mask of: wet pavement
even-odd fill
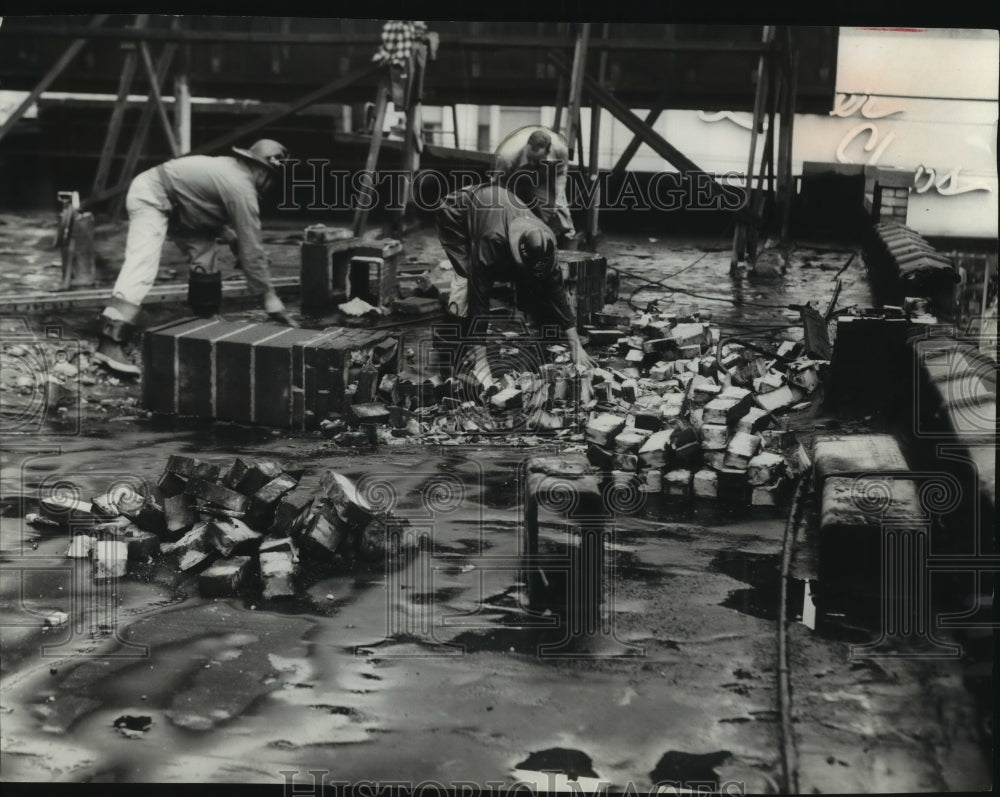
[[[559,446],[403,446],[348,453],[321,437],[222,424],[145,417],[139,408],[85,402],[79,435],[59,435],[54,428],[5,440],[0,485],[0,623],[0,762],[5,780],[120,782],[329,782],[392,781],[488,785],[527,782],[546,789],[649,788],[659,781],[759,793],[776,792],[782,781],[777,645],[781,554],[788,508],[756,508],[736,514],[702,504],[678,510],[642,493],[613,517],[603,634],[580,641],[549,617],[528,612],[523,575],[516,567],[524,519],[516,474],[521,461]],[[201,599],[195,578],[160,565],[108,587],[92,585],[85,570],[65,557],[67,534],[38,531],[21,521],[42,496],[69,489],[89,498],[119,475],[156,479],[173,452],[223,464],[236,456],[272,456],[306,468],[305,485],[329,467],[365,483],[393,513],[408,519],[416,552],[392,566],[315,574],[298,600],[267,603],[252,591],[232,599]],[[798,781],[803,792],[945,791],[989,788],[992,770],[979,742],[974,702],[956,661],[850,659],[849,645],[872,637],[813,631],[792,621],[789,636]],[[825,311],[851,247],[798,247],[781,280],[730,279],[726,240],[610,238],[601,250],[622,273],[622,309],[651,301],[701,308],[733,336],[801,339],[795,304],[809,301]],[[841,275],[840,306],[870,301],[858,257]],[[432,265],[444,255],[423,232],[406,243],[407,268]],[[804,440],[830,421],[815,407],[785,417]],[[558,515],[542,515],[542,540],[554,546],[573,540]],[[38,288],[20,263],[2,271],[8,289]],[[139,393],[128,383],[88,387],[123,402]],[[82,314],[56,318],[68,333],[83,335],[91,318]],[[57,609],[71,614],[69,626],[45,629],[41,618]],[[788,616],[797,617],[802,597],[792,598]]]

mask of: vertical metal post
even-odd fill
[[[374,124],[365,168],[367,181],[362,187],[359,198],[359,205],[355,213],[353,224],[353,235],[358,238],[363,234],[367,221],[370,205],[375,200],[374,179],[374,173],[377,163],[383,135],[383,129],[388,98],[388,78],[383,76],[380,80],[377,92]]]
[[[189,45],[185,45],[181,51],[181,62],[174,79],[174,116],[175,134],[181,155],[191,152],[191,113],[192,109],[190,87],[188,78],[191,50]]]
[[[583,84],[583,77],[585,69],[587,50],[589,39],[590,23],[582,23],[581,28],[576,41],[571,75],[568,120],[569,125],[568,129],[567,142],[569,150],[569,160],[573,159],[575,148],[578,142],[580,132],[579,127],[579,114]]]
[[[149,96],[160,119],[163,130],[173,157],[177,157],[180,153],[170,120],[165,107],[159,85],[162,77],[158,76],[153,65],[148,45],[145,41],[140,41],[139,50],[149,83]]]
[[[599,208],[601,200],[599,178],[600,171],[599,162],[599,150],[601,115],[601,107],[599,103],[593,102],[591,111],[589,159],[588,157],[590,182],[595,183],[591,207],[587,207],[587,228],[586,233],[589,247],[593,250],[599,231]],[[606,74],[607,51],[602,49],[599,57],[598,82],[603,86]],[[609,23],[604,23],[602,29],[602,38],[607,41],[609,30]]]

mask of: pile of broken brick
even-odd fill
[[[90,560],[94,582],[141,574],[162,558],[183,573],[197,574],[202,596],[228,596],[259,585],[263,599],[292,597],[308,578],[329,568],[384,561],[391,540],[401,541],[390,553],[403,554],[402,535],[392,536],[407,523],[375,508],[346,476],[331,470],[324,471],[316,487],[309,489],[301,485],[302,472],[288,471],[270,459],[249,461],[237,457],[225,468],[186,456],[171,456],[157,484],[121,483],[89,501],[55,495],[39,501],[40,513],[25,518],[34,526],[73,530],[68,557]]]
[[[567,347],[522,341],[515,332],[500,333],[499,357],[492,359],[495,382],[487,392],[460,374],[443,379],[434,374],[419,384],[405,374],[387,376],[361,407],[365,416],[350,408],[348,424],[368,422],[369,439],[392,443],[419,436],[423,442],[448,445],[488,440],[531,447],[553,437],[569,450],[582,443],[592,464],[616,475],[618,484],[633,478],[639,490],[678,499],[695,497],[761,505],[779,505],[792,479],[808,467],[808,457],[791,432],[778,428],[777,414],[809,406],[829,362],[805,356],[803,343],[787,340],[772,345],[721,340],[720,332],[698,312],[675,313],[653,309],[637,316],[594,313],[594,325],[586,328],[588,349],[600,366],[582,371],[571,363]],[[540,363],[531,370],[519,370],[516,366],[533,360]],[[504,362],[516,365],[503,374]]]

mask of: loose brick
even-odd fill
[[[502,410],[512,409],[521,407],[523,402],[523,395],[521,390],[513,387],[509,387],[502,390],[492,396],[490,400],[493,407]]]
[[[342,520],[335,516],[331,517],[324,513],[317,513],[310,520],[302,536],[301,542],[303,550],[313,554],[328,557],[335,555],[348,535],[346,526]]]
[[[161,553],[174,556],[178,559],[178,568],[185,572],[193,569],[209,561],[217,555],[216,551],[207,538],[208,522],[201,522],[175,542],[161,544]]]
[[[40,514],[44,517],[65,526],[80,525],[88,525],[94,522],[96,516],[91,502],[57,495],[41,498],[39,504]]]
[[[750,461],[760,449],[762,440],[759,436],[739,432],[733,436],[728,445],[724,465],[726,469],[743,470],[747,469]]]
[[[585,431],[585,441],[607,448],[612,446],[617,435],[625,427],[625,419],[620,416],[608,413],[603,413],[597,415],[590,420]]]
[[[668,464],[668,458],[672,452],[669,447],[674,430],[664,430],[653,433],[645,440],[639,450],[639,459],[642,465],[648,468],[661,468]]]
[[[297,488],[284,494],[275,509],[273,522],[268,532],[273,535],[294,535],[300,530],[313,505],[314,497],[311,491],[301,488]]]
[[[249,500],[247,496],[203,479],[193,478],[189,480],[185,494],[226,510],[243,514],[247,508]]]
[[[633,473],[638,471],[639,465],[638,457],[636,454],[615,452],[613,459],[613,470]]]
[[[237,486],[250,470],[252,465],[241,458],[237,458],[221,473],[220,480],[221,484],[230,489],[237,489]]]
[[[751,498],[751,506],[778,506],[782,503],[788,492],[788,479],[781,478],[772,484],[761,485],[752,487]]]
[[[700,444],[698,432],[692,426],[682,426],[672,430],[670,444],[670,448],[673,453],[672,462],[679,467],[692,469],[702,461],[702,448]]]
[[[883,434],[836,435],[817,437],[814,444],[813,455],[815,466],[814,472],[817,486],[821,486],[829,476],[854,476],[866,473],[898,472],[908,470],[908,465],[898,443],[892,435]]]
[[[181,494],[185,491],[187,484],[187,479],[177,474],[171,473],[163,473],[157,483],[156,491],[161,500],[164,500]]]
[[[650,468],[641,473],[644,480],[640,487],[641,492],[657,495],[661,493],[663,489],[663,474],[661,470],[656,468]]]
[[[805,395],[800,389],[793,386],[786,385],[773,391],[755,396],[755,400],[758,405],[769,412],[773,412],[788,407],[801,401],[805,398]]]
[[[160,540],[156,534],[141,529],[133,525],[126,528],[123,532],[121,540],[127,545],[128,561],[133,562],[144,562],[149,558],[157,555],[160,550]]]
[[[70,545],[67,553],[67,557],[72,558],[89,558],[92,554],[93,547],[95,543],[94,537],[88,535],[80,534],[72,537]]]
[[[691,471],[687,469],[676,469],[665,472],[662,477],[663,495],[668,498],[676,500],[685,499],[690,499],[692,495],[692,481],[693,475]]]
[[[183,493],[167,498],[164,502],[164,512],[166,528],[169,534],[179,534],[191,529],[196,520],[196,515],[193,496]]]
[[[241,494],[248,497],[253,495],[269,482],[282,475],[284,471],[280,464],[272,460],[258,460],[253,463],[236,483],[232,489]]]
[[[238,519],[225,519],[217,518],[210,521],[208,525],[207,538],[211,545],[224,557],[228,557],[235,553],[250,553],[258,546],[263,535],[255,531]]]
[[[718,479],[717,474],[714,470],[703,468],[695,473],[693,479],[693,492],[696,497],[707,499],[714,499],[718,497]]]
[[[700,429],[701,440],[703,450],[708,451],[717,451],[726,449],[729,442],[729,432],[728,428],[725,424],[713,423],[703,423]]]
[[[747,469],[749,485],[760,486],[772,484],[785,472],[785,458],[775,453],[765,451],[758,454],[749,460]]]
[[[281,550],[261,553],[259,559],[261,578],[263,586],[262,594],[265,599],[272,599],[286,597],[293,597],[295,593],[295,580],[297,569],[292,553],[288,551]]]
[[[754,391],[759,395],[765,394],[779,389],[786,384],[786,378],[783,373],[776,371],[770,371],[759,377],[753,380]]]
[[[284,495],[296,487],[297,481],[287,474],[281,474],[259,489],[250,500],[247,511],[247,521],[256,527],[264,529],[270,527],[273,522],[276,508]]]
[[[247,556],[238,556],[224,561],[217,562],[199,575],[199,589],[202,597],[226,597],[235,595],[242,586],[250,568],[251,558]]]
[[[128,547],[126,543],[115,541],[98,541],[93,544],[92,567],[93,580],[97,581],[117,579],[125,576],[127,572],[128,554]]]
[[[626,428],[617,435],[615,439],[614,446],[616,453],[637,453],[651,433],[634,428]]]
[[[751,407],[743,417],[738,422],[734,431],[753,434],[763,431],[769,426],[773,419],[768,411],[758,407]]]
[[[748,502],[750,496],[746,470],[723,468],[716,471],[717,477],[717,497],[724,502],[745,506]]]
[[[189,457],[178,455],[170,455],[165,469],[165,473],[173,473],[188,479],[193,477],[213,481],[219,477],[219,466]]]
[[[348,416],[353,424],[365,423],[386,424],[389,422],[390,414],[389,410],[384,404],[372,402],[372,403],[352,404],[348,411]]]

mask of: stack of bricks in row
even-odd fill
[[[910,532],[927,529],[928,518],[920,502],[920,485],[916,477],[911,478],[908,463],[895,438],[889,434],[824,435],[815,439],[813,452],[815,489],[821,500],[818,552],[818,574],[824,611],[878,612],[886,585],[884,574],[884,536],[887,529]]]
[[[951,302],[946,298],[960,278],[952,259],[938,252],[923,236],[899,221],[891,220],[875,224],[865,246],[865,258],[877,289],[886,300],[894,304],[901,305],[907,297],[922,297],[935,298],[938,305],[947,305]]]
[[[143,406],[155,412],[298,429],[314,429],[332,413],[344,413],[351,405],[348,387],[356,378],[356,370],[369,361],[383,374],[396,372],[400,339],[365,329],[330,328],[320,331],[281,327],[271,324],[220,320],[190,319],[168,324],[149,331],[143,338]]]

